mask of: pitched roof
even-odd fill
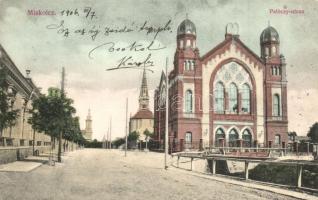
[[[151,119],[155,118],[153,116],[153,114],[150,110],[146,109],[142,109],[140,110],[132,117],[130,118],[135,119]]]
[[[247,51],[248,54],[256,60],[254,61],[260,62],[258,63],[263,63],[262,59],[255,53],[249,48],[236,36],[232,36],[232,37],[227,38],[212,49],[204,55],[201,57],[201,61],[203,61],[203,62],[211,58],[208,57],[211,57],[213,54],[224,46],[227,45],[232,42],[235,41],[240,47],[241,48]]]

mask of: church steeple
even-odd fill
[[[142,109],[149,109],[149,99],[147,83],[146,70],[144,67],[143,73],[142,82],[140,90],[139,101],[139,107],[140,111]]]
[[[90,109],[88,110],[88,114],[86,118],[85,134],[86,138],[87,139],[91,140],[92,138],[93,131],[92,128],[92,119]]]

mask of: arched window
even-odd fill
[[[187,62],[188,62],[188,70],[192,70],[192,63],[189,59]]]
[[[220,146],[223,144],[220,143],[220,139],[223,139],[221,138],[225,139],[225,134],[223,130],[224,129],[218,128],[215,135],[215,144],[216,146]]]
[[[252,136],[249,130],[247,129],[246,128],[243,132],[242,136],[243,142],[243,146],[246,147],[251,147],[252,145]]]
[[[250,88],[248,84],[244,84],[242,87],[242,112],[246,113],[250,113],[251,101],[251,93]]]
[[[237,97],[238,97],[237,93],[237,88],[235,84],[233,83],[230,84],[229,93],[229,106],[230,112],[234,112],[237,113],[238,109],[238,101]]]
[[[192,64],[192,69],[190,70],[194,70],[195,66],[195,61],[193,59]]]
[[[192,107],[193,101],[192,92],[191,90],[187,90],[185,96],[185,112],[188,113],[192,113],[193,111],[193,105]]]
[[[279,116],[281,115],[280,110],[280,96],[278,94],[274,94],[273,99],[273,116]]]
[[[220,113],[224,113],[224,87],[222,83],[218,82],[216,85],[215,94],[215,112]]]
[[[281,75],[281,68],[279,67],[277,67],[277,75]]]
[[[185,69],[186,71],[190,70],[191,66],[190,62],[187,60],[185,60],[184,63]]]
[[[238,134],[236,130],[235,129],[231,129],[230,133],[229,134],[229,145],[230,147],[234,147],[237,146]]]

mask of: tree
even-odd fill
[[[67,97],[61,93],[57,92],[58,93],[51,93],[47,97],[46,95],[42,95],[37,99],[34,100],[32,106],[33,107],[31,111],[32,116],[29,121],[34,129],[40,132],[44,132],[51,136],[52,142],[54,137],[58,137],[61,133],[68,129],[71,123],[73,115],[77,112],[73,106],[73,100]],[[58,161],[61,162],[61,140],[59,143],[58,157]],[[53,142],[52,147],[53,149]]]
[[[0,136],[2,136],[3,130],[6,128],[14,126],[19,115],[19,110],[13,110],[9,102],[10,102],[10,96],[8,93],[8,84],[6,80],[7,74],[6,70],[4,68],[0,68]]]
[[[69,117],[66,121],[63,133],[63,138],[67,140],[68,141],[71,141],[81,144],[81,145],[85,143],[85,140],[83,136],[80,128],[79,117],[75,117],[69,116]],[[67,143],[66,145],[64,142],[64,147],[69,144]]]
[[[117,148],[124,144],[125,144],[125,139],[123,138],[117,138],[112,142],[115,147]]]
[[[128,138],[127,138],[129,142],[137,141],[138,140],[140,136],[138,132],[134,131],[130,133],[129,132]]]
[[[153,135],[154,134],[147,129],[146,128],[143,134],[147,137],[145,137],[146,143],[146,149],[148,149],[148,141]]]
[[[136,131],[132,131],[134,132],[129,133],[128,138],[127,138],[129,146],[133,148],[136,148],[136,143],[140,136],[138,132]]]
[[[311,126],[309,131],[307,135],[309,137],[310,137],[312,142],[314,143],[318,143],[318,122],[315,123]]]

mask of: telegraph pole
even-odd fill
[[[62,162],[61,156],[62,144],[62,130],[59,130],[59,138],[58,153],[58,162]],[[62,71],[61,87],[61,98],[64,99],[65,79],[65,69],[63,66]]]
[[[106,149],[109,149],[109,127],[107,130],[107,136],[106,139],[107,137],[106,142]]]
[[[109,127],[110,131],[109,130],[110,134],[110,149],[112,149],[112,142],[111,135],[112,121],[112,117],[110,117],[110,129]]]
[[[166,58],[166,100],[165,98],[166,102],[166,107],[165,112],[166,110],[165,116],[165,120],[166,118],[165,123],[165,157],[164,162],[165,160],[165,167],[163,168],[168,169],[167,158],[168,160],[168,118],[169,104],[168,106],[169,102],[168,96],[169,94],[169,87],[168,83],[169,85],[168,78],[168,58]]]
[[[127,155],[127,146],[128,138],[127,140],[128,130],[128,98],[126,98],[126,128],[125,133],[126,131],[125,142],[125,158]]]

